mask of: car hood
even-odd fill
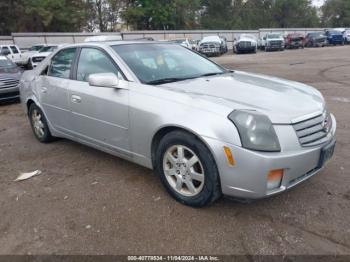
[[[243,42],[241,41],[256,43],[257,41],[250,38],[247,38],[243,37],[239,39],[238,38],[238,42]]]
[[[213,110],[218,110],[227,115],[234,110],[241,109],[255,110],[266,114],[274,124],[290,124],[305,117],[322,113],[325,107],[324,100],[320,92],[314,88],[300,83],[268,76],[235,71],[234,73],[211,77],[200,78],[167,84],[160,86],[171,90],[172,91],[184,93],[193,99],[186,100],[191,106],[202,107],[206,110],[209,110],[211,105]],[[222,105],[227,109],[222,112]]]

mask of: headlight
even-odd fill
[[[228,117],[236,126],[240,135],[242,146],[245,148],[258,151],[279,152],[281,151],[280,145],[277,136],[270,119],[266,116],[255,111],[241,110],[234,110]]]

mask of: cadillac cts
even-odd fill
[[[129,160],[155,170],[166,189],[175,199],[187,205],[199,207],[213,202],[223,194],[229,196],[244,199],[258,199],[282,192],[306,180],[321,170],[332,156],[335,145],[336,120],[327,109],[322,95],[312,87],[303,84],[267,76],[227,70],[196,53],[179,45],[153,42],[126,42],[120,41],[78,44],[63,47],[46,58],[35,70],[26,72],[20,82],[21,101],[30,121],[35,136],[41,142],[50,142],[55,137],[68,138]]]

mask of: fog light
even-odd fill
[[[236,165],[235,164],[235,162],[233,156],[229,147],[225,146],[224,145],[224,149],[227,159],[228,163],[232,166]]]
[[[281,186],[282,179],[283,177],[283,169],[279,169],[277,170],[272,170],[268,173],[267,182],[267,189],[270,190],[278,188]]]

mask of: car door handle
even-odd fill
[[[41,92],[43,93],[47,93],[47,88],[45,87],[41,87]]]
[[[81,101],[81,97],[80,97],[76,95],[72,95],[71,97],[71,101],[74,103],[80,103]]]

